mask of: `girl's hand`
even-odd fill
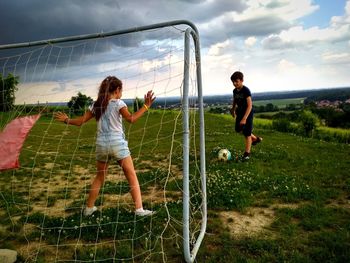
[[[67,114],[60,112],[55,112],[53,115],[56,120],[61,122],[65,122],[69,117],[68,118]]]
[[[144,95],[144,103],[147,107],[148,108],[150,107],[156,98],[155,96],[154,98],[154,94],[152,90],[151,90],[147,92],[148,93]]]

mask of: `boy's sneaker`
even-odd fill
[[[84,216],[89,216],[93,214],[94,212],[98,210],[96,206],[91,207],[93,208],[85,207],[84,212]]]
[[[261,142],[263,139],[262,137],[257,137],[257,139],[256,140],[252,142],[253,147],[254,146]]]
[[[138,208],[135,212],[136,215],[139,216],[149,216],[155,213],[154,211],[149,210],[141,208],[139,210]]]
[[[250,158],[250,153],[246,152],[245,152],[242,157],[242,160],[245,161],[249,160]]]

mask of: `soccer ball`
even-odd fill
[[[218,159],[221,161],[226,161],[231,160],[232,156],[231,157],[231,152],[227,149],[221,149],[218,153]]]

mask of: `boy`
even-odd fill
[[[251,149],[251,145],[255,145],[261,142],[262,138],[252,134],[253,124],[253,117],[252,104],[251,93],[249,89],[245,86],[243,84],[244,77],[242,72],[236,71],[231,76],[231,80],[234,86],[233,95],[233,103],[231,113],[234,119],[236,116],[235,129],[236,132],[242,132],[245,137],[245,151],[242,157],[243,160],[249,160],[250,156]]]

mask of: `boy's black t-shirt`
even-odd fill
[[[251,96],[251,93],[248,87],[244,86],[240,89],[240,90],[236,88],[233,91],[233,99],[237,106],[237,109],[236,114],[239,115],[244,115],[247,108],[247,98]]]

